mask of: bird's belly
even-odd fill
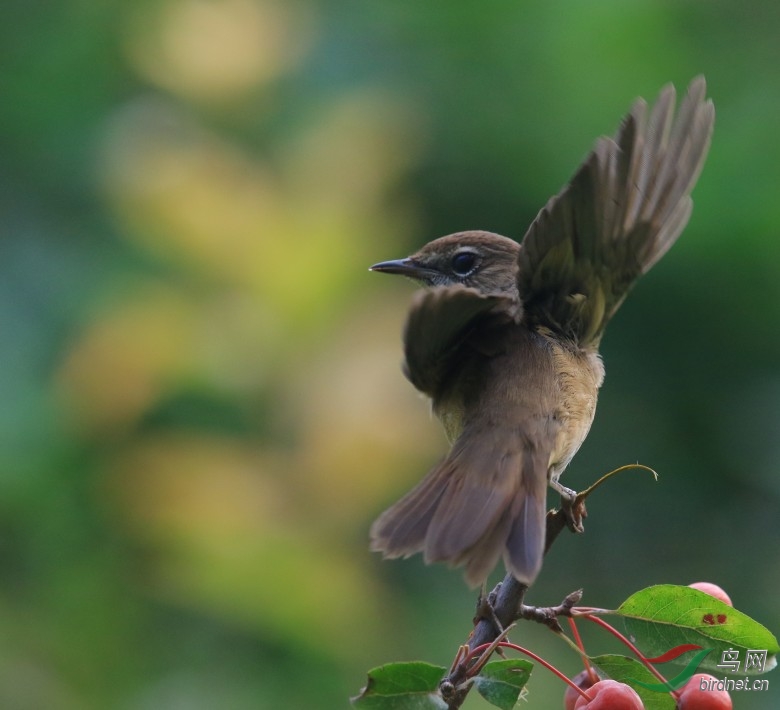
[[[477,427],[482,432],[509,430],[522,441],[530,437],[534,444],[549,450],[548,475],[556,479],[573,457],[586,437],[594,417],[598,390],[603,380],[603,367],[598,354],[583,351],[544,334],[518,329],[502,355],[466,362],[454,382],[433,400],[433,412],[440,421],[451,445],[459,438],[466,426]]]
[[[549,461],[549,476],[556,480],[579,449],[590,429],[595,413],[598,391],[603,381],[604,371],[600,357],[595,353],[588,353],[572,350],[556,343],[553,348],[553,356],[559,395],[558,404],[554,416],[560,427],[557,433]]]

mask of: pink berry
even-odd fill
[[[721,601],[730,606],[733,606],[730,598],[726,592],[721,588],[719,586],[709,582],[696,582],[689,585],[688,586],[703,592]]]
[[[595,684],[587,691],[593,700],[588,701],[583,697],[579,697],[573,710],[643,710],[643,705],[637,693],[627,685],[609,679],[602,680]]]
[[[679,710],[733,710],[732,699],[727,691],[714,689],[712,685],[718,682],[713,676],[706,674],[695,674],[682,689],[677,706]]]
[[[585,691],[593,685],[592,675],[587,670],[583,670],[572,679],[573,683]],[[564,706],[565,710],[574,710],[577,699],[581,697],[571,686],[567,686],[566,692],[564,698]]]

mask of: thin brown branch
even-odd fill
[[[473,629],[465,645],[469,651],[486,644],[490,644],[505,633],[504,631],[517,620],[531,614],[536,607],[526,607],[523,603],[528,586],[521,583],[508,573],[502,581],[488,594],[486,599],[480,594]],[[450,671],[440,682],[440,691],[448,705],[448,710],[458,710],[462,705],[472,685],[468,680],[470,663],[457,659]],[[545,555],[558,536],[567,526],[567,516],[563,510],[552,510],[547,513],[546,525]],[[569,597],[558,607],[544,607],[543,610],[565,609]],[[462,658],[467,658],[469,654],[463,653]],[[573,601],[568,609],[577,602]],[[548,619],[549,613],[543,617]]]

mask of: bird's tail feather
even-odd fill
[[[517,444],[513,447],[499,446],[487,450],[486,443],[497,443],[495,437],[461,437],[447,457],[430,471],[419,485],[377,519],[371,530],[371,548],[389,557],[406,557],[422,551],[426,562],[446,562],[454,566],[464,566],[466,580],[472,587],[483,583],[502,555],[508,568],[519,581],[530,585],[539,573],[544,548],[546,491],[546,466],[542,456],[522,451]]]

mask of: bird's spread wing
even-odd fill
[[[706,86],[703,76],[693,80],[674,118],[675,91],[671,85],[664,88],[648,117],[647,104],[638,98],[613,139],[602,137],[569,184],[542,209],[524,237],[519,256],[518,288],[529,324],[545,327],[586,347],[597,346],[606,325],[636,280],[654,265],[672,245],[688,221],[692,206],[690,195],[708,151],[714,119],[714,106],[705,98]]]
[[[416,293],[409,311],[404,331],[404,344],[405,354],[404,373],[417,389],[432,397],[437,393],[443,380],[449,372],[450,358],[469,333],[471,327],[478,316],[492,312],[501,313],[504,317],[511,318],[516,310],[516,301],[506,296],[482,294],[474,289],[461,286],[449,286]]]

